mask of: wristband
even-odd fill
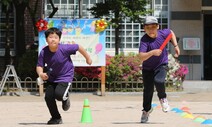
[[[175,45],[174,48],[178,46],[179,45]]]

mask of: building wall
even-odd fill
[[[28,10],[26,10],[25,13],[25,40],[26,44],[33,43],[34,39],[34,35],[33,24],[30,16]]]
[[[201,6],[202,4],[200,0],[189,0],[171,0],[170,3],[170,28],[175,32],[176,36],[180,39],[178,44],[181,50],[181,57],[179,58],[181,63],[187,64],[189,68],[189,73],[187,77],[186,76],[187,79],[196,80],[201,80],[203,76],[203,43],[204,45],[203,38],[203,18],[201,12]],[[200,38],[200,50],[183,50],[183,38],[185,38],[186,37],[195,37]]]
[[[189,0],[170,0],[171,7],[171,11],[200,11],[201,9],[201,5],[202,3],[201,2],[203,1],[199,0],[191,0],[193,1]]]

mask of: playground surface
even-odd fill
[[[157,98],[156,94],[154,94],[153,102],[154,108],[153,112],[150,115],[148,123],[140,123],[140,120],[142,112],[142,93],[130,94],[118,94],[106,93],[106,96],[99,96],[92,93],[71,93],[70,97],[71,101],[71,108],[66,112],[62,110],[62,106],[61,102],[57,102],[59,110],[61,114],[63,120],[63,124],[57,125],[46,125],[46,122],[50,119],[50,115],[46,106],[43,96],[39,96],[27,94],[20,96],[13,95],[15,96],[0,96],[0,110],[1,108],[0,122],[2,127],[44,127],[50,126],[65,127],[142,127],[208,127],[212,127],[212,123],[206,124],[201,123],[203,122],[194,121],[197,117],[205,119],[205,120],[212,119],[212,93],[208,92],[201,93],[171,92],[166,94],[168,94],[168,99],[172,110],[173,108],[178,109],[187,108],[186,114],[187,112],[191,115],[183,115],[174,111],[171,111],[167,113],[162,112],[159,102]],[[84,99],[88,99],[90,107],[92,120],[94,121],[91,123],[80,123],[81,119],[83,107],[83,103]]]

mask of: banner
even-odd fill
[[[47,22],[47,28],[54,27],[56,27],[62,31],[62,35],[60,43],[63,44],[71,44],[75,43],[81,45],[87,52],[90,56],[93,62],[91,66],[101,66],[105,66],[105,61],[106,57],[105,52],[105,31],[97,32],[96,31],[96,23],[97,19],[73,19],[75,20],[67,19],[52,19],[48,18],[50,19],[45,19]],[[86,64],[86,61],[84,57],[78,52],[77,51],[76,55],[71,55],[71,56],[74,66],[90,66]],[[39,33],[39,52],[46,46],[47,46],[45,35],[43,30],[42,29]]]

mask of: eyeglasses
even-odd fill
[[[157,29],[158,25],[154,24],[150,24],[152,25],[146,25],[143,27],[147,30],[150,30]]]

